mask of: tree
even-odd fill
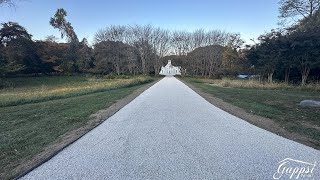
[[[233,75],[237,74],[240,70],[239,61],[240,60],[238,52],[234,49],[228,46],[226,46],[225,48],[224,46],[223,54],[222,67],[223,65],[224,74]]]
[[[236,50],[240,48],[242,48],[240,47],[244,44],[244,40],[242,38],[241,40],[241,35],[238,33],[234,33],[236,34],[231,34],[228,36],[227,45],[227,46]]]
[[[32,37],[26,30],[26,29],[17,23],[13,22],[9,22],[7,23],[2,23],[2,27],[0,30],[0,38],[4,56],[2,54],[2,64],[6,64],[2,67],[5,67],[2,74],[9,73],[22,73],[20,72],[27,73],[38,73],[42,71],[42,64],[39,57],[36,52],[36,47],[34,43],[31,38]]]
[[[79,69],[80,72],[85,72],[92,68],[93,68],[93,56],[92,49],[93,48],[89,47],[88,42],[86,38],[82,38],[84,39],[80,42],[80,47],[78,53],[79,51],[79,57],[80,57],[78,61],[77,60],[77,65]]]
[[[70,22],[69,22],[64,18],[67,16],[67,12],[62,8],[61,8],[59,9],[58,9],[53,17],[51,17],[50,21],[50,25],[51,25],[55,28],[59,29],[59,30],[61,33],[61,38],[67,37],[69,42],[77,42],[79,41],[75,32]]]
[[[297,32],[289,36],[290,37],[292,50],[291,52],[297,64],[299,64],[300,74],[301,72],[301,84],[303,87],[306,83],[310,72],[310,70],[320,66],[320,50],[319,52],[320,46],[320,33],[313,32]]]
[[[127,41],[126,37],[127,39],[128,28],[125,26],[116,26],[112,25],[112,26],[107,27],[104,29],[102,29],[95,33],[94,39],[95,43],[98,43],[104,41],[119,41],[124,43],[128,42]]]
[[[1,23],[2,27],[0,31],[0,39],[1,43],[5,46],[10,42],[13,40],[18,39],[23,39],[30,40],[31,42],[32,35],[28,33],[24,27],[15,22],[8,22],[6,23]]]
[[[183,31],[174,31],[172,34],[171,41],[170,43],[172,48],[175,55],[179,55],[179,56],[183,55],[187,55],[192,49],[192,35],[191,33]],[[197,48],[195,47],[193,47],[193,48]]]
[[[1,43],[0,46],[0,77],[7,75],[5,74],[16,72],[22,70],[24,66],[22,64],[18,64],[14,62],[8,62],[6,57],[5,54],[5,48]]]
[[[37,53],[44,65],[44,71],[48,73],[57,72],[63,72],[63,67],[62,69],[61,65],[68,50],[69,46],[68,44],[64,43],[60,43],[49,41],[38,41],[36,42],[37,48]]]
[[[126,72],[130,71],[130,68],[126,69],[128,63],[134,58],[134,47],[128,45],[118,41],[119,42],[111,41],[103,41],[94,45],[95,66],[96,72],[106,74],[114,72],[118,75],[123,74]]]
[[[320,0],[282,0],[279,2],[280,8],[279,7],[280,16],[278,17],[283,18],[293,18],[297,16],[302,16],[303,18],[312,17],[317,10],[319,9],[320,5]]]
[[[193,50],[199,47],[202,47],[207,45],[207,44],[208,37],[204,29],[197,29],[199,30],[195,30],[190,36],[191,36],[191,49]]]
[[[32,73],[41,73],[43,69],[42,66],[43,65],[37,53],[37,51],[36,46],[34,42],[26,39],[21,38],[10,41],[11,42],[7,44],[6,51],[6,58],[9,64],[11,64],[19,68],[14,71],[11,72],[16,73],[23,73],[27,74]]]
[[[158,75],[159,71],[160,73],[161,63],[161,58],[162,58],[168,53],[170,46],[169,47],[170,40],[170,36],[169,31],[160,29],[161,28],[156,28],[155,30],[154,28],[152,35],[151,42],[153,49],[154,58],[153,59],[153,66],[155,75]]]
[[[248,49],[245,55],[245,57],[250,63],[250,69],[251,74],[258,75],[259,75],[260,78],[258,79],[261,81],[263,77],[263,72],[257,64],[258,64],[259,54],[258,50],[259,44],[257,44],[250,46],[248,45],[247,47],[249,50]]]
[[[319,68],[320,62],[319,56],[320,54],[319,48],[320,32],[320,11],[319,6],[310,17],[308,16],[302,19],[296,24],[289,28],[286,39],[290,50],[287,52],[287,56],[295,62],[290,64],[299,67],[301,76],[301,85],[305,85],[311,70],[316,70],[316,68]]]
[[[320,9],[318,9],[314,14],[313,16],[304,18],[300,20],[300,22],[296,24],[289,28],[288,27],[289,32],[287,33],[293,33],[298,31],[299,32],[308,32],[313,31],[311,32],[317,31],[320,27]]]
[[[222,65],[224,69],[225,73],[224,71],[225,74],[234,75],[239,72],[241,68],[240,65],[240,60],[239,56],[238,51],[244,43],[244,40],[242,40],[240,34],[230,34],[227,39],[227,43],[223,51],[223,58]]]
[[[291,72],[292,69],[296,68],[296,63],[294,60],[295,58],[292,52],[291,42],[290,41],[288,37],[289,36],[280,36],[278,40],[278,47],[276,48],[279,48],[278,64],[277,71],[283,73],[284,81],[284,82],[288,84],[289,83],[289,79]]]
[[[54,16],[50,18],[50,23],[53,27],[58,29],[61,33],[61,38],[67,37],[69,43],[69,47],[67,52],[65,55],[64,59],[60,65],[60,70],[66,72],[77,72],[79,71],[79,67],[77,65],[77,60],[80,58],[78,53],[79,47],[79,41],[77,36],[70,22],[69,22],[64,18],[67,16],[67,12],[63,9],[62,8],[58,9]]]
[[[207,42],[206,46],[211,45],[217,45],[226,46],[229,39],[230,33],[224,32],[226,31],[215,30],[211,30],[206,33],[206,40],[207,38],[206,42]]]
[[[259,38],[260,43],[256,45],[252,48],[252,52],[248,54],[249,60],[251,56],[251,58],[252,66],[253,64],[258,71],[259,71],[262,78],[264,74],[267,74],[268,82],[271,83],[273,82],[273,76],[277,66],[279,64],[280,60],[280,52],[281,44],[279,40],[281,36],[282,36],[280,31],[272,30],[271,31],[271,32],[261,35]]]
[[[131,38],[129,39],[128,40],[129,45],[133,46],[138,50],[140,59],[141,61],[141,70],[143,74],[148,74],[150,71],[151,66],[152,68],[152,60],[155,56],[154,48],[152,46],[152,40],[151,40],[154,28],[153,26],[149,24],[150,25],[139,26],[141,25],[135,25],[130,27],[129,29],[129,33]]]
[[[202,77],[206,77],[210,78],[219,74],[221,69],[222,62],[223,56],[223,51],[224,47],[219,45],[211,45],[213,46],[200,47],[191,52],[187,55],[189,60],[196,62],[196,67],[191,67],[196,70],[195,71],[196,74],[200,74]]]

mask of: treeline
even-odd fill
[[[319,82],[320,72],[320,0],[280,0],[280,20],[297,19],[292,25],[287,26],[265,33],[259,37],[259,42],[247,49],[246,56],[252,66],[253,73],[259,74],[262,80],[265,76],[270,84],[275,79],[288,83],[290,81],[295,83],[300,81],[301,85],[305,85],[308,79],[315,82]]]
[[[234,73],[239,67],[235,68],[238,58],[238,50],[244,42],[241,38],[239,34],[225,32],[218,30],[206,31],[202,29],[196,30],[194,32],[178,31],[173,32],[149,25],[140,26],[140,25],[127,26],[111,26],[98,31],[95,35],[95,42],[94,49],[95,59],[101,72],[105,71],[109,72],[112,71],[118,74],[126,73],[135,74],[139,73],[148,74],[158,74],[162,65],[166,64],[167,60],[171,59],[174,64],[182,67],[184,74],[205,76],[210,77],[222,72],[222,68],[230,68]]]
[[[239,34],[229,33],[218,30],[207,31],[200,29],[193,32],[179,31],[173,32],[150,25],[112,26],[99,30],[95,35],[93,47],[89,46],[86,39],[79,41],[70,23],[65,20],[66,13],[63,9],[59,9],[56,14],[50,21],[53,27],[60,29],[62,37],[67,37],[68,43],[60,43],[56,42],[57,38],[49,35],[44,41],[33,41],[30,35],[25,28],[14,22],[2,23],[2,28],[0,29],[1,47],[0,46],[1,55],[0,59],[2,75],[24,74],[37,73],[76,73],[125,74],[158,74],[162,65],[165,65],[169,55],[174,55],[173,60],[176,65],[182,66],[185,72],[192,75],[198,75],[211,77],[218,72],[223,72],[219,68],[223,65],[231,67],[230,63],[233,58],[238,55],[238,50],[243,43]]]

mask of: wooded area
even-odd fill
[[[22,26],[14,22],[3,23],[0,32],[0,68],[1,76],[8,76],[26,74],[58,74],[85,73],[126,75],[147,74],[158,74],[162,65],[166,64],[167,60],[171,59],[174,65],[181,66],[183,75],[198,76],[209,78],[234,77],[239,74],[255,75],[262,80],[267,79],[271,84],[273,80],[305,84],[309,81],[319,81],[320,73],[320,21],[319,0],[281,0],[279,10],[280,14],[279,19],[283,24],[282,28],[272,30],[260,36],[253,45],[245,45],[240,34],[227,32],[219,30],[209,30],[199,29],[192,32],[184,31],[171,31],[150,25],[113,25],[97,31],[94,37],[94,43],[91,47],[86,39],[79,40],[70,22],[66,20],[67,12],[63,9],[59,9],[50,20],[50,24],[61,32],[61,38],[66,38],[68,43],[58,43],[56,37],[50,35],[44,40],[33,40],[31,34]],[[288,22],[288,19],[294,19],[294,22]]]

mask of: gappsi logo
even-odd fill
[[[279,179],[285,176],[289,177],[289,179],[295,178],[293,179],[306,178],[311,178],[313,174],[313,171],[316,165],[316,162],[312,163],[296,160],[289,158],[287,158],[279,162],[279,165],[277,171],[273,176],[274,179]]]

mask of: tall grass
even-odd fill
[[[46,82],[31,82],[34,80],[26,78],[25,80],[31,80],[23,86],[13,87],[2,89],[0,92],[0,107],[12,106],[30,103],[41,102],[45,101],[70,97],[99,92],[112,89],[131,86],[145,83],[150,82],[153,80],[151,77],[143,76],[136,76],[138,77],[124,78],[116,78],[112,79],[91,77],[85,78],[73,78],[68,77],[70,81],[66,81],[65,83],[56,83],[56,80],[60,82],[62,77],[53,77]],[[21,77],[20,79],[17,81],[21,81]],[[34,84],[31,87],[30,84]]]
[[[216,86],[222,87],[241,88],[248,88],[267,89],[292,89],[299,90],[316,91],[320,91],[320,83],[310,83],[304,86],[299,86],[285,83],[281,82],[282,83],[276,82],[272,83],[260,82],[257,80],[252,79],[248,80],[243,80],[229,79],[225,78],[223,79],[201,79],[200,81]]]

